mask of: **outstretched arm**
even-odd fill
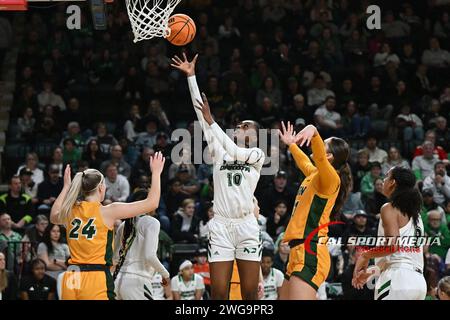
[[[331,164],[327,157],[327,153],[326,151],[324,142],[320,136],[316,128],[312,125],[308,125],[299,133],[295,136],[302,147],[306,142],[307,147],[311,142],[311,147],[313,154],[314,159],[314,163],[319,172],[318,176],[319,180],[319,190],[324,194],[331,194],[335,192],[337,187],[339,183],[339,176],[338,176],[335,168]]]
[[[296,141],[297,141],[296,134],[293,128],[293,125],[288,120],[287,127],[285,126],[284,122],[281,122],[282,130],[278,131],[281,140],[288,146],[291,153],[298,167],[302,172],[306,176],[308,176],[317,170],[310,160],[308,156],[297,146]]]
[[[205,120],[210,127],[215,138],[221,145],[232,159],[248,163],[249,164],[254,164],[258,163],[263,164],[265,158],[264,154],[262,150],[258,148],[246,148],[238,147],[234,142],[220,127],[213,119],[210,110],[209,104],[205,94],[202,95],[202,100],[196,100],[199,107],[195,107],[201,111]]]

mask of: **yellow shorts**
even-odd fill
[[[327,246],[311,242],[311,249],[313,252],[317,252],[317,255],[313,255],[305,251],[305,245],[301,244],[291,248],[288,262],[286,270],[285,277],[288,281],[291,276],[296,276],[309,284],[316,290],[326,279],[330,270],[331,260]]]
[[[61,300],[114,300],[115,298],[113,278],[109,270],[104,271],[67,271],[63,276],[61,286]]]

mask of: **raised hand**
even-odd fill
[[[150,167],[152,174],[155,174],[160,175],[162,172],[164,167],[165,161],[165,156],[164,158],[161,152],[156,152],[154,156],[152,157],[150,157]]]
[[[292,143],[296,143],[297,139],[296,138],[296,134],[293,128],[293,125],[288,120],[287,127],[285,125],[283,121],[281,122],[282,128],[282,130],[278,130],[278,133],[282,142],[288,146],[292,144]]]
[[[194,107],[201,111],[206,122],[210,125],[215,122],[214,121],[214,120],[211,114],[211,113],[208,101],[206,96],[203,92],[202,95],[202,99],[203,101],[196,99],[198,106],[196,106]]]
[[[187,77],[195,75],[195,67],[198,56],[198,54],[197,53],[190,63],[187,58],[185,53],[183,53],[183,60],[181,60],[176,54],[172,59],[172,61],[171,66],[185,73]]]
[[[63,178],[64,183],[64,187],[69,188],[71,184],[72,179],[71,178],[71,170],[70,165],[66,165],[66,167],[64,173],[64,180]]]
[[[301,148],[306,142],[306,146],[309,146],[312,139],[318,132],[315,126],[311,125],[308,125],[296,135],[296,143],[300,145]]]

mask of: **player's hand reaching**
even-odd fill
[[[195,67],[198,56],[198,54],[197,53],[190,63],[187,58],[185,53],[183,53],[183,60],[181,60],[176,54],[172,59],[172,61],[171,66],[185,73],[187,77],[195,75]]]
[[[352,283],[353,287],[357,288],[358,289],[362,289],[366,283],[368,278],[373,274],[367,271],[369,260],[364,254],[362,254],[357,258],[353,274]]]
[[[292,144],[292,143],[296,143],[296,134],[293,128],[294,126],[288,120],[287,127],[285,125],[283,121],[281,122],[282,128],[282,130],[278,130],[279,135],[282,142],[288,146]]]
[[[296,135],[296,143],[300,145],[301,148],[306,142],[306,146],[309,146],[311,141],[314,136],[318,134],[317,128],[316,127],[312,125],[308,125]]]
[[[197,99],[196,101],[197,103],[199,105],[194,107],[201,111],[206,122],[210,125],[214,123],[214,120],[211,114],[211,113],[208,101],[206,96],[203,92],[202,95],[202,100],[204,101],[201,101]]]
[[[150,167],[152,174],[156,174],[159,175],[161,174],[164,167],[165,161],[165,156],[164,158],[161,152],[156,152],[154,156],[152,157],[150,157]]]

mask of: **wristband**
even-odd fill
[[[29,215],[25,215],[27,216],[24,216],[23,220],[27,223],[29,223],[34,219]]]

